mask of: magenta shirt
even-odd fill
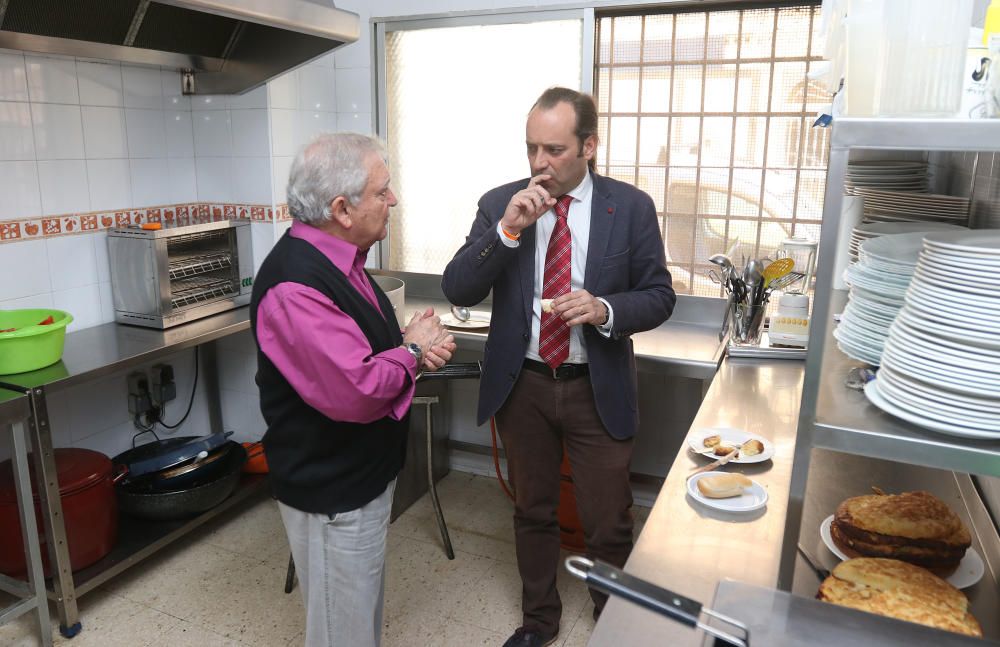
[[[283,282],[267,290],[258,307],[256,332],[260,348],[305,402],[334,421],[368,423],[387,416],[395,420],[401,419],[409,409],[415,389],[416,363],[414,357],[402,347],[375,354],[358,324],[327,297],[315,289],[297,283]],[[289,234],[314,246],[347,276],[352,286],[380,311],[375,294],[364,272],[366,253],[352,244],[296,221],[291,226]]]

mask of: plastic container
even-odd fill
[[[51,309],[24,309],[20,310],[0,310],[0,331],[14,329],[8,332],[0,332],[0,375],[28,372],[53,364],[59,361],[63,353],[66,327],[73,319],[72,315],[64,311]],[[41,323],[50,317],[54,320],[45,326]]]

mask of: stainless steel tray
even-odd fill
[[[808,349],[802,348],[790,348],[771,346],[767,332],[763,332],[759,345],[754,346],[742,345],[736,345],[730,340],[728,343],[727,352],[730,357],[742,358],[743,357],[777,359],[786,359],[805,360]]]

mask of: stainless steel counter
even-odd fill
[[[803,375],[803,363],[791,360],[725,359],[705,397],[692,428],[724,426],[740,428],[771,439],[776,449],[773,460],[759,464],[733,465],[727,471],[740,471],[758,482],[769,492],[767,507],[755,513],[737,515],[722,513],[702,506],[686,495],[686,481],[692,470],[708,462],[683,448],[676,458],[624,570],[684,596],[707,603],[711,600],[719,581],[728,578],[773,589],[777,578]],[[619,599],[611,599],[594,631],[588,645],[615,647],[628,643],[629,647],[702,645],[702,635],[677,623]]]

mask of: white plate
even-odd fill
[[[984,256],[995,257],[1000,256],[1000,230],[976,230],[963,232],[935,232],[927,234],[926,238],[928,247],[940,249],[979,254]]]
[[[968,588],[979,582],[985,573],[985,566],[982,559],[974,548],[970,547],[966,552],[956,571],[944,580],[959,589]],[[837,557],[843,561],[851,558],[841,551],[834,542],[830,530],[834,515],[830,515],[820,524],[820,535],[827,548]]]
[[[697,489],[697,482],[703,478],[718,475],[722,472],[704,472],[690,477],[687,482],[687,491],[690,496],[703,505],[716,509],[728,512],[741,513],[755,511],[765,506],[768,499],[767,491],[757,482],[753,480],[751,486],[745,489],[741,496],[717,499],[706,497]]]
[[[450,313],[445,313],[440,316],[441,323],[447,327],[452,328],[469,330],[489,328],[490,324],[491,315],[490,311],[482,310],[470,310],[470,319],[464,322],[457,319]]]
[[[867,238],[886,235],[945,230],[960,230],[967,231],[967,228],[949,224],[926,222],[879,222],[877,223],[863,223],[854,227],[854,231],[858,236]]]
[[[979,347],[970,347],[970,345],[944,338],[922,329],[916,327],[906,319],[897,318],[894,324],[902,330],[909,337],[919,337],[924,341],[941,347],[942,351],[950,352],[954,351],[975,353],[987,361],[991,361],[995,360],[1000,363],[1000,351],[995,351]]]
[[[910,300],[918,299],[932,303],[936,303],[942,307],[953,308],[957,306],[960,309],[974,311],[983,315],[990,315],[1000,320],[1000,298],[994,299],[984,295],[977,295],[963,292],[942,286],[929,284],[921,277],[916,277],[909,287]]]
[[[959,329],[949,325],[942,324],[935,320],[929,319],[918,312],[904,307],[900,312],[898,316],[913,326],[970,346],[981,346],[988,349],[1000,350],[1000,335],[993,333],[985,333],[963,329]]]
[[[715,428],[702,428],[691,432],[688,436],[688,444],[692,451],[703,456],[716,460],[721,457],[714,455],[712,448],[706,448],[703,443],[705,438],[714,435],[719,435],[722,443],[737,448],[750,439],[757,439],[763,444],[764,448],[760,454],[748,457],[740,457],[729,461],[729,463],[747,464],[763,462],[773,457],[775,450],[773,443],[764,437],[739,429],[723,427]]]
[[[997,422],[1000,416],[983,412],[973,412],[963,407],[953,407],[920,395],[916,395],[896,386],[891,374],[886,374],[881,377],[879,389],[881,393],[892,400],[896,405],[918,415],[925,415],[940,422],[956,422],[971,428],[976,428],[986,432],[1000,433],[1000,426]],[[884,370],[884,364],[880,371]]]
[[[989,413],[1000,419],[1000,401],[962,394],[947,390],[905,374],[897,370],[890,360],[888,364],[881,366],[880,373],[884,378],[888,378],[900,388],[904,388],[912,394],[969,410],[975,413]]]
[[[886,235],[864,241],[860,248],[860,255],[863,260],[867,256],[892,264],[916,265],[919,254],[923,247],[923,239],[926,232],[915,232]]]
[[[868,382],[863,389],[868,400],[878,408],[885,412],[922,428],[954,436],[981,439],[1000,439],[1000,433],[985,432],[965,427],[952,423],[940,423],[924,416],[916,415],[898,407],[887,399],[879,390],[877,378]]]

